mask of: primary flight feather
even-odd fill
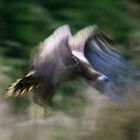
[[[101,92],[107,94],[113,98],[114,99],[119,99],[125,90],[132,86],[133,82],[134,73],[135,69],[129,64],[128,63],[123,56],[113,49],[113,45],[114,45],[113,41],[97,26],[89,26],[81,30],[72,37],[70,38],[69,42],[71,49],[72,53],[76,56],[79,53],[81,53],[92,67],[93,68],[97,71],[105,75],[109,78],[109,82],[100,82],[96,81],[96,82],[91,80],[89,81],[88,82]]]
[[[65,25],[60,27],[39,45],[38,51],[34,55],[31,60],[30,69],[28,73],[21,79],[19,79],[15,82],[9,86],[5,92],[5,96],[9,97],[10,96],[21,96],[26,94],[33,89],[35,89],[34,98],[35,101],[40,104],[44,101],[44,102],[48,100],[51,103],[53,95],[53,91],[60,85],[64,82],[72,80],[78,77],[84,77],[88,82],[93,83],[100,83],[96,88],[102,92],[104,92],[104,87],[100,82],[104,81],[105,83],[109,78],[110,83],[113,83],[113,86],[119,88],[119,84],[128,84],[128,81],[122,80],[127,74],[131,75],[131,70],[129,70],[127,62],[123,58],[120,54],[111,49],[111,40],[102,32],[100,30],[97,26],[90,26],[83,29],[77,33],[73,37],[70,30],[69,25]]]

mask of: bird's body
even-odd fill
[[[21,79],[20,79],[11,85],[9,87],[5,92],[5,96],[19,96],[23,95],[27,93],[34,88],[35,89],[34,99],[39,103],[53,97],[53,91],[61,84],[68,81],[75,79],[80,76],[85,78],[90,81],[103,80],[107,80],[107,76],[114,82],[113,76],[114,77],[121,75],[122,77],[124,70],[126,73],[127,65],[121,56],[115,52],[111,50],[109,44],[106,45],[109,39],[103,34],[96,30],[97,27],[91,26],[84,29],[79,32],[74,36],[72,36],[70,31],[69,26],[66,25],[59,28],[50,36],[41,43],[38,50],[32,59],[30,65],[29,72]],[[111,66],[115,66],[115,71]],[[116,72],[121,72],[119,73]]]

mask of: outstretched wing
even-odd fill
[[[94,28],[94,33],[92,37],[86,42],[84,50],[85,57],[87,58],[90,63],[94,68],[96,70],[104,74],[109,77],[110,81],[110,82],[105,85],[107,86],[105,86],[102,84],[97,83],[97,88],[103,92],[104,93],[113,95],[116,98],[115,94],[111,94],[111,92],[114,92],[118,94],[122,94],[122,92],[132,84],[133,74],[133,69],[123,57],[123,56],[116,51],[113,50],[112,46],[112,42],[98,27]]]
[[[123,56],[116,51],[112,48],[113,44],[114,44],[111,39],[96,26],[90,26],[86,28],[85,28],[78,33],[77,34],[73,40],[77,39],[78,40],[82,42],[81,47],[79,42],[79,46],[74,47],[72,48],[78,50],[82,51],[84,55],[88,61],[95,70],[100,72],[107,76],[109,78],[109,82],[106,83],[102,82],[96,82],[88,81],[93,84],[97,89],[103,93],[108,94],[114,98],[116,99],[117,98],[121,96],[121,95],[125,88],[126,89],[132,84],[133,74],[133,69],[123,57]]]
[[[96,71],[91,65],[90,63],[85,56],[84,53],[85,42],[89,39],[92,33],[93,33],[92,26],[90,26],[80,31],[75,35],[71,37],[70,37],[68,41],[69,47],[72,53],[80,62],[81,67],[83,71],[83,74],[82,75],[88,79],[92,79],[93,80],[97,79],[102,75],[101,73]]]
[[[38,50],[32,59],[31,62],[28,73],[22,79],[18,79],[17,81],[10,85],[8,89],[5,91],[5,95],[8,96],[21,96],[27,93],[32,89],[39,86],[40,88],[40,85],[45,84],[44,89],[48,86],[49,87],[54,86],[54,84],[58,83],[59,77],[59,73],[60,73],[62,69],[66,69],[67,67],[67,65],[65,64],[72,56],[71,52],[68,46],[68,39],[71,35],[71,33],[70,29],[68,25],[64,25],[55,30],[53,34],[52,34],[41,43],[38,49]],[[52,84],[50,85],[52,86],[49,85],[48,83]]]

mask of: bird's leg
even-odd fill
[[[54,105],[53,104],[53,100],[54,92],[47,92],[45,95],[45,92],[43,93],[38,92],[40,93],[35,93],[33,97],[34,102],[42,106],[44,106],[46,104],[50,106]]]

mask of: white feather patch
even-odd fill
[[[87,60],[82,52],[74,51],[72,51],[72,54],[75,56],[81,61],[85,63],[89,64],[88,60]]]
[[[65,25],[58,28],[58,29],[54,31],[54,32],[51,36],[44,40],[44,42],[42,42],[41,46],[41,50],[40,57],[43,58],[48,54],[50,54],[56,47],[60,47],[60,44],[63,40],[65,40],[63,41],[68,40],[68,38],[72,36],[71,33],[70,29],[68,25]]]
[[[75,35],[69,39],[69,43],[68,41],[71,50],[77,50],[83,52],[86,41],[91,37],[92,37],[97,26],[91,26],[93,25],[86,27],[78,32],[79,33],[75,33],[77,34]]]

